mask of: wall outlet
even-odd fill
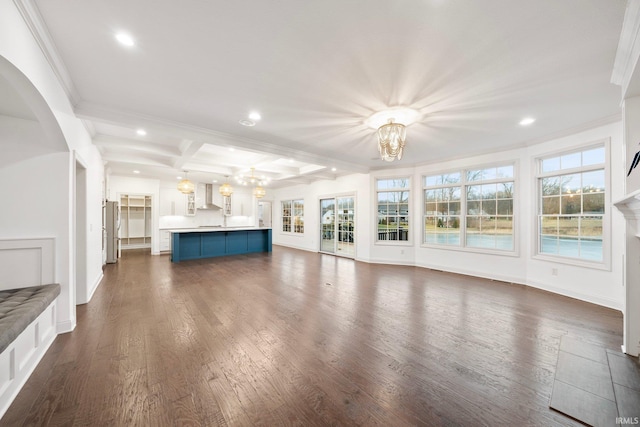
[[[552,268],[551,271],[552,276],[558,276],[558,269],[556,268]]]

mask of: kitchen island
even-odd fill
[[[176,263],[185,260],[199,259],[223,256],[260,252],[272,252],[272,229],[261,227],[201,227],[189,229],[175,229],[169,230],[171,234],[171,261]]]

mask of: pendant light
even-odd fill
[[[177,186],[177,188],[181,193],[186,194],[190,194],[194,192],[195,188],[195,187],[194,183],[189,180],[187,176],[188,175],[188,171],[184,171],[185,173],[185,178],[180,181]]]
[[[222,196],[227,197],[231,196],[233,192],[233,189],[229,183],[225,180],[225,183],[219,187],[219,192]],[[226,176],[224,177],[227,179],[230,177]]]

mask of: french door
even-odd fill
[[[328,198],[320,199],[320,211],[321,215],[320,228],[320,251],[352,258],[355,257],[355,196],[342,196],[340,197]]]

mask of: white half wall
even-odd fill
[[[0,289],[4,290],[28,287],[55,283],[55,238],[34,238],[32,239],[0,239]]]

